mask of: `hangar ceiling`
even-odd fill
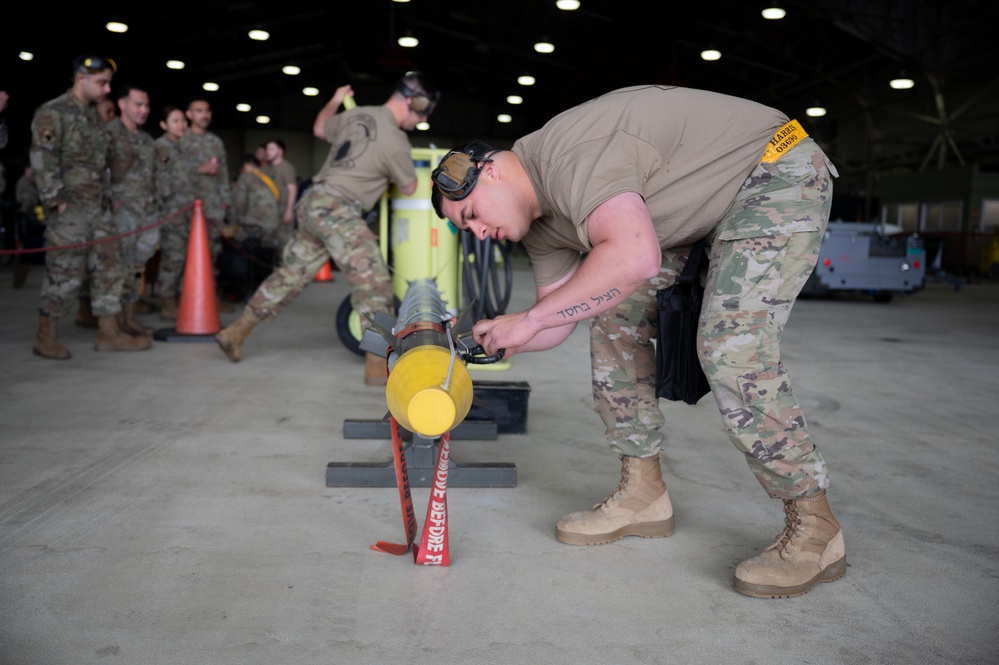
[[[183,102],[208,79],[222,86],[212,96],[216,127],[251,129],[256,112],[268,114],[276,131],[310,131],[313,117],[338,84],[352,83],[360,103],[381,103],[397,76],[413,68],[433,76],[444,93],[426,136],[414,135],[414,143],[446,145],[479,137],[505,146],[563,109],[614,88],[645,83],[684,85],[750,98],[799,118],[832,156],[841,172],[838,193],[871,198],[881,174],[965,166],[999,172],[999,3],[980,0],[780,0],[787,17],[767,22],[759,12],[767,3],[754,0],[690,3],[642,0],[582,0],[579,10],[557,10],[554,0],[509,0],[456,3],[439,0],[267,3],[233,0],[213,3],[176,0],[169,3],[110,3],[54,9],[42,4],[21,5],[18,27],[5,36],[3,85],[11,95],[12,149],[17,151],[16,124],[29,122],[34,106],[62,92],[69,60],[91,47],[119,61],[118,80],[137,80],[149,87],[154,107]],[[903,70],[916,84],[911,90],[892,90],[887,81]],[[126,34],[110,34],[102,26],[113,18],[130,24]],[[399,48],[395,40],[408,32],[420,40],[414,49]],[[537,54],[531,45],[542,38],[556,45],[552,54]],[[251,28],[266,28],[272,38],[260,43],[246,37]],[[707,63],[699,55],[707,46],[720,50],[722,59]],[[805,109],[818,103],[829,110],[822,118],[806,118]],[[537,79],[533,87],[518,87],[517,77],[528,72]],[[289,62],[302,68],[298,76],[285,76],[279,69]],[[186,61],[181,72],[165,69],[168,57]],[[303,97],[306,84],[320,88],[320,97]],[[524,103],[513,107],[505,101],[509,94],[521,94]],[[22,49],[37,54],[31,63],[16,59]],[[236,102],[250,103],[254,113],[237,113]],[[511,114],[511,123],[495,120],[500,111]]]

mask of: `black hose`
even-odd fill
[[[469,233],[462,233],[463,266],[462,270],[466,308],[472,305],[473,320],[477,321],[486,318],[492,318],[505,313],[511,297],[513,272],[508,249],[504,243],[493,243],[491,237],[481,240]],[[503,275],[501,280],[497,263],[497,251],[502,263]]]

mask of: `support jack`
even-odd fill
[[[385,463],[331,462],[327,465],[326,487],[395,487],[397,482],[394,463],[391,458]],[[456,463],[453,456],[449,459],[448,485],[452,487],[515,487],[517,479],[516,468],[513,463]],[[410,487],[430,487],[433,481],[437,452],[437,440],[427,438],[402,430],[403,440],[407,442],[405,448],[406,464]],[[344,424],[344,438],[382,438],[391,440],[390,421],[348,420]],[[497,424],[491,421],[465,421],[451,431],[451,440],[495,440],[497,436]]]

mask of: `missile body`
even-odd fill
[[[426,438],[437,438],[460,424],[469,412],[473,397],[472,381],[462,356],[456,348],[457,340],[449,314],[433,279],[424,279],[411,282],[399,308],[398,317],[391,331],[379,329],[388,344],[388,359],[389,373],[386,386],[386,400],[391,414],[402,427]]]

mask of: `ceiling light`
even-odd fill
[[[554,45],[548,42],[544,41],[540,41],[534,45],[534,50],[539,53],[547,54],[552,53],[555,49]]]
[[[580,6],[579,0],[556,0],[556,5],[558,9],[566,11],[570,11],[578,9]]]
[[[418,130],[423,131],[427,131],[431,128],[430,127],[429,123],[425,121],[422,121],[417,123],[416,128]]]
[[[509,95],[506,99],[507,103],[514,105],[518,105],[523,103],[523,98],[518,95]]]
[[[513,117],[508,114],[499,114],[497,117],[497,121],[501,123],[510,123]]]
[[[775,4],[770,5],[761,11],[763,18],[770,20],[778,20],[784,18],[786,14],[785,10]]]
[[[269,116],[264,115],[260,115],[255,118],[255,121],[259,124],[269,124],[271,120]]]
[[[263,30],[257,29],[249,30],[248,34],[249,38],[256,41],[264,41],[268,40],[270,36],[268,32]]]
[[[235,107],[237,111],[242,112],[249,112],[252,108],[250,104],[244,103],[238,103]]]
[[[178,70],[184,69],[185,65],[184,61],[176,60],[168,60],[166,63],[167,68],[171,69]]]
[[[530,86],[535,84],[536,80],[533,76],[529,75],[522,75],[517,78],[517,82],[521,85],[526,86]]]
[[[418,39],[411,35],[407,34],[399,38],[396,42],[402,47],[407,48],[411,48],[416,47],[419,43]]]
[[[721,59],[721,52],[715,49],[706,49],[700,53],[701,58],[706,61],[715,61]]]
[[[24,51],[21,51],[18,56],[21,60],[28,61],[32,60],[34,57],[33,53]]]
[[[319,95],[319,89],[314,87],[310,86],[306,87],[302,90],[303,95],[313,97]]]
[[[889,84],[890,84],[891,88],[899,90],[914,88],[914,82],[912,79],[905,75],[905,72],[900,72],[899,76],[892,79]]]
[[[109,21],[105,26],[108,31],[115,33],[123,33],[127,32],[128,28],[126,24],[119,21]]]
[[[806,109],[806,115],[810,117],[821,117],[826,115],[827,111],[824,107],[818,106],[813,106]]]
[[[297,75],[301,73],[301,69],[297,66],[291,65],[287,65],[282,68],[282,72],[287,75],[293,75],[291,76]]]
[[[218,91],[220,88],[219,84],[214,82],[206,82],[201,86],[204,90],[212,92]]]

